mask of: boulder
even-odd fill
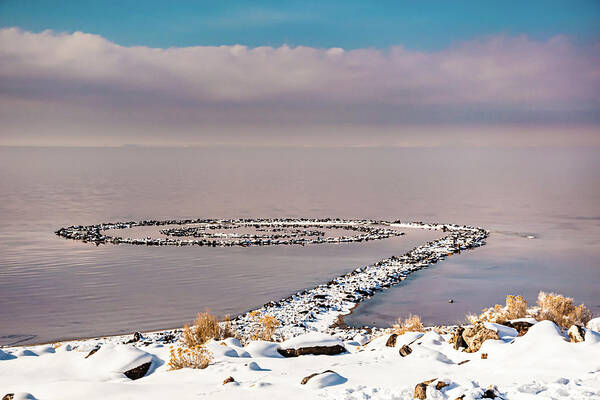
[[[235,382],[234,378],[231,376],[230,376],[223,381],[223,385],[227,384],[228,383]]]
[[[435,386],[436,390],[440,391],[443,388],[449,385],[447,382],[442,381],[438,381]]]
[[[125,376],[132,380],[136,380],[141,378],[145,376],[149,369],[151,365],[151,362],[146,362],[134,368],[128,370],[122,373],[125,375]]]
[[[308,333],[288,340],[284,342],[277,348],[277,352],[284,357],[295,357],[303,355],[335,355],[347,352],[340,339],[325,334],[317,333]]]
[[[387,346],[385,347],[395,347],[396,343],[396,340],[398,335],[395,333],[394,333],[390,335],[385,345]]]
[[[14,398],[14,393],[9,393],[4,396],[3,396],[2,400],[13,400]]]
[[[408,355],[412,353],[412,349],[407,345],[404,345],[400,348],[399,353],[402,357],[406,357]]]
[[[285,357],[297,357],[303,355],[335,355],[345,353],[346,349],[340,345],[335,345],[333,346],[315,346],[303,347],[295,349],[277,349],[278,353]]]
[[[465,341],[462,335],[463,335],[464,329],[463,327],[459,326],[454,333],[450,340],[450,341],[454,346],[454,350],[458,350],[461,348],[468,348],[468,344]]]
[[[426,399],[426,392],[427,386],[436,380],[438,378],[434,378],[420,383],[415,386],[415,388],[413,396],[414,398],[422,400]]]
[[[480,349],[482,344],[488,339],[499,340],[500,338],[497,332],[491,329],[486,328],[483,323],[477,323],[472,327],[466,328],[462,334],[462,337],[467,344],[468,345],[467,352],[476,352]]]
[[[525,335],[528,331],[530,327],[534,325],[535,324],[524,319],[520,319],[522,320],[516,320],[504,322],[503,325],[516,329],[518,332],[518,336],[521,336]]]
[[[488,358],[488,354],[486,353],[482,353],[481,355],[481,359],[486,359]]]
[[[583,342],[585,337],[585,330],[583,327],[576,325],[572,325],[569,329],[567,333],[571,342],[576,343]]]

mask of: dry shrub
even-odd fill
[[[207,367],[212,360],[212,355],[208,349],[201,345],[198,345],[190,348],[186,347],[171,348],[169,363],[170,370],[176,370],[184,368],[203,369]]]
[[[407,332],[424,332],[425,330],[419,316],[410,314],[406,319],[402,320],[402,318],[398,318],[395,324],[392,325],[392,332],[401,335]]]
[[[250,313],[250,315],[255,323],[250,336],[252,340],[259,340],[272,341],[276,329],[280,324],[278,320],[274,317],[270,315],[263,315],[258,311],[254,311]]]
[[[507,320],[511,320],[520,318],[524,318],[527,314],[527,302],[522,296],[518,296],[508,295],[506,298],[506,316]]]
[[[235,337],[235,336],[228,318],[225,320],[224,324],[220,324],[216,317],[207,310],[207,311],[198,314],[193,326],[186,324],[182,334],[182,340],[185,346],[191,349],[204,344],[211,339],[220,340],[230,337]]]
[[[494,306],[489,308],[483,309],[481,315],[468,315],[467,318],[470,323],[474,325],[477,323],[485,322],[489,322],[502,324],[510,320],[525,317],[527,314],[527,303],[522,296],[507,295],[505,306],[497,304]]]
[[[537,302],[539,309],[535,317],[539,320],[549,320],[562,327],[568,328],[573,325],[580,325],[584,326],[592,317],[591,311],[583,304],[575,306],[572,298],[566,297],[553,293],[546,293],[540,290]]]

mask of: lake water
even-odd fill
[[[355,268],[392,255],[400,255],[418,244],[436,238],[439,233],[407,229],[407,236],[374,242],[335,245],[234,248],[162,248],[134,246],[95,246],[59,238],[52,232],[61,226],[127,220],[207,217],[324,217],[397,219],[455,223],[482,226],[492,231],[486,246],[450,258],[412,275],[403,283],[361,304],[346,321],[357,325],[374,323],[386,327],[398,316],[416,312],[428,323],[460,322],[465,314],[502,301],[506,294],[521,294],[533,302],[540,289],[559,292],[586,303],[597,315],[600,311],[600,160],[597,149],[559,148],[504,149],[262,148],[123,148],[0,148],[0,344],[29,343],[181,326],[207,307],[219,315],[240,313],[266,302],[321,283]]]

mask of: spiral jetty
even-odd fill
[[[85,226],[73,226],[59,229],[56,234],[62,237],[97,244],[124,244],[158,246],[170,245],[181,246],[193,245],[204,246],[233,246],[298,245],[368,241],[403,235],[399,228],[438,230],[449,233],[443,238],[425,243],[400,256],[386,258],[369,265],[357,267],[350,272],[310,289],[305,289],[278,301],[270,301],[259,308],[240,315],[229,322],[242,335],[251,333],[259,325],[256,315],[268,315],[276,318],[279,323],[274,335],[275,339],[282,340],[312,331],[325,332],[343,338],[350,338],[354,335],[377,329],[375,328],[351,328],[339,323],[342,317],[348,314],[360,303],[377,293],[403,281],[410,273],[425,268],[454,254],[485,245],[489,232],[482,228],[463,225],[416,222],[404,223],[399,220],[391,221],[360,219],[351,220],[334,218],[316,219],[301,218],[297,219],[209,219],[153,220],[109,223]],[[138,226],[161,226],[166,225],[196,225],[200,226],[162,229],[161,234],[178,237],[194,237],[194,239],[156,238],[133,239],[106,235],[107,230],[132,228]],[[214,233],[210,231],[252,227],[260,234],[232,234]],[[348,236],[325,237],[322,229],[346,229],[356,233]],[[168,332],[169,337],[178,337],[181,330]],[[153,335],[160,341],[162,333],[158,332]]]

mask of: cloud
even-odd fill
[[[110,127],[120,127],[137,138],[145,128],[159,122],[170,127],[172,135],[200,126],[210,126],[212,131],[241,126],[250,131],[265,124],[275,124],[280,128],[300,124],[334,125],[355,124],[382,126],[410,126],[434,123],[459,125],[473,123],[570,123],[597,124],[600,107],[600,45],[576,46],[560,35],[546,41],[536,41],[523,36],[495,36],[461,43],[437,52],[410,51],[399,46],[383,50],[369,48],[346,51],[338,48],[282,47],[210,46],[162,49],[142,47],[122,47],[99,36],[78,32],[68,34],[49,31],[35,33],[10,28],[0,30],[0,103],[5,127],[0,132],[2,136],[14,135],[16,131],[40,129],[28,123],[34,114],[49,131],[75,129],[64,121],[66,115],[80,128],[87,125],[89,132],[110,120]]]

